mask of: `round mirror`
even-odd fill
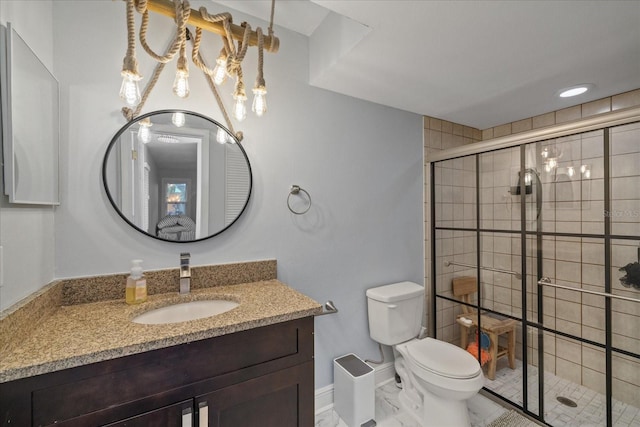
[[[242,214],[249,201],[252,185],[252,174],[248,157],[238,140],[222,125],[211,119],[193,112],[174,110],[164,110],[145,114],[131,121],[118,131],[109,145],[104,158],[102,176],[107,196],[120,216],[137,230],[157,239],[175,242],[192,242],[215,236],[230,227]]]

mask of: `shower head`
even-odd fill
[[[525,194],[532,194],[533,190],[533,180],[538,178],[537,172],[533,169],[529,168],[524,170],[524,174],[522,173],[523,171],[518,171],[518,177],[516,186],[512,188],[511,195],[520,195],[522,190],[522,182],[524,178]]]

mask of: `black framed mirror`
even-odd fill
[[[203,240],[219,234],[229,228],[242,215],[249,201],[252,188],[252,173],[249,160],[244,149],[235,136],[215,120],[194,112],[179,110],[161,110],[142,115],[123,126],[115,135],[107,148],[102,167],[102,177],[107,196],[115,210],[127,223],[140,232],[159,240],[183,243]]]

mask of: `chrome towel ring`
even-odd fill
[[[287,204],[288,208],[293,214],[300,215],[304,214],[308,212],[312,205],[311,198],[308,192],[297,185],[292,185],[290,192],[287,198]],[[304,193],[308,199],[308,205],[305,209],[301,211],[297,211],[292,208],[290,201],[292,195],[299,195],[300,191]]]

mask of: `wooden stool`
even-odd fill
[[[481,331],[486,333],[490,339],[489,351],[491,358],[488,365],[487,377],[492,380],[495,378],[497,358],[507,355],[510,369],[515,369],[515,354],[516,328],[518,321],[511,319],[506,319],[502,320],[486,315],[480,315]],[[461,333],[461,347],[466,350],[468,343],[468,337],[469,333],[473,328],[477,328],[478,316],[476,312],[466,305],[462,305],[462,309],[463,313],[457,316],[456,322],[460,325]],[[453,295],[458,298],[463,302],[469,304],[471,300],[471,294],[477,293],[477,278],[465,276],[452,279]],[[507,334],[507,347],[501,347],[498,345],[499,341],[499,335]],[[469,325],[461,320],[462,316],[472,321]]]

